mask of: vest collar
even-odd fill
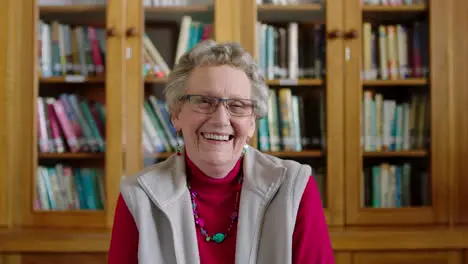
[[[138,180],[147,194],[161,209],[168,206],[182,196],[184,192],[188,191],[186,185],[186,167],[183,152],[182,156],[172,155],[164,161],[154,166],[149,172],[139,176]],[[271,158],[260,152],[256,149],[249,147],[246,152],[244,157],[243,166],[244,179],[243,190],[247,188],[255,193],[263,200],[276,191],[283,182],[286,168],[275,163]]]

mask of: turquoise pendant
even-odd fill
[[[212,240],[218,243],[220,243],[225,239],[225,235],[221,233],[219,233],[215,234],[212,238]]]

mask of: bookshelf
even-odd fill
[[[445,190],[447,165],[443,161],[448,150],[443,138],[448,138],[445,123],[448,117],[447,109],[443,107],[447,100],[446,85],[440,80],[443,69],[436,67],[444,57],[437,50],[437,40],[434,36],[441,18],[431,4],[418,4],[414,6],[386,6],[362,5],[358,3],[349,3],[349,7],[355,15],[350,17],[346,24],[357,32],[358,37],[347,41],[354,54],[347,63],[345,97],[346,113],[345,120],[347,149],[346,168],[350,181],[347,181],[347,222],[351,225],[439,225],[448,223],[447,197]]]
[[[331,15],[344,7],[340,1],[306,1],[299,4],[278,5],[250,0],[241,2],[241,10],[248,10],[241,25],[243,29],[241,37],[242,43],[259,61],[270,88],[269,116],[259,121],[257,127],[257,137],[253,144],[263,151],[278,157],[297,160],[311,165],[315,171],[315,176],[321,193],[327,219],[330,227],[344,224],[343,204],[344,158],[343,124],[331,120],[343,120],[342,88],[343,63],[339,56],[344,53],[342,43],[337,37],[325,32],[327,28],[341,28],[343,24],[342,16]],[[286,111],[292,118],[300,133],[288,132],[292,141],[296,142],[295,146],[289,146],[287,133],[278,129],[288,118],[279,114],[278,105],[297,105],[297,113],[293,106]],[[333,77],[329,76],[328,72],[333,72]],[[297,50],[305,55],[296,54]]]
[[[24,144],[23,167],[19,176],[24,185],[19,189],[21,202],[20,218],[22,226],[53,228],[105,228],[112,218],[113,202],[118,192],[114,187],[119,183],[122,166],[122,128],[122,104],[122,79],[107,76],[118,75],[112,71],[122,72],[122,56],[106,56],[110,54],[120,55],[123,50],[122,39],[112,38],[121,26],[119,10],[124,10],[118,3],[85,5],[44,6],[35,1],[33,5],[22,6],[22,11],[25,17],[23,21],[28,31],[24,32],[24,65],[33,65],[23,72],[24,86],[31,87],[30,92],[21,94],[25,110],[23,114]]]
[[[104,263],[120,179],[172,155],[174,147],[168,146],[157,150],[155,145],[145,145],[144,133],[158,120],[163,88],[168,80],[151,50],[156,49],[169,68],[173,66],[182,25],[186,20],[202,29],[211,24],[209,37],[219,41],[238,41],[264,65],[267,83],[278,97],[302,98],[304,113],[298,115],[301,142],[300,148],[271,147],[271,140],[262,139],[271,122],[259,121],[257,135],[250,144],[272,155],[311,164],[316,172],[325,210],[338,263],[385,263],[379,255],[383,249],[392,263],[404,263],[408,259],[423,263],[460,263],[468,257],[468,211],[465,206],[467,181],[468,119],[464,115],[468,101],[466,72],[467,48],[464,30],[468,24],[468,18],[464,12],[468,6],[465,0],[430,1],[409,5],[389,6],[362,4],[360,0],[300,0],[298,4],[257,4],[258,0],[198,0],[187,6],[146,6],[144,1],[110,1],[105,5],[86,4],[39,6],[39,0],[7,0],[6,9],[0,9],[0,118],[7,122],[0,122],[0,263],[46,263],[71,258],[77,262]],[[100,29],[98,45],[104,70],[101,75],[67,74],[44,75],[41,66],[44,45],[39,45],[40,20],[49,23],[52,32],[52,21],[76,26],[91,25]],[[41,116],[36,112],[41,103],[56,102],[62,94],[76,94],[79,101],[87,102],[105,146],[101,151],[43,151],[40,145]],[[35,205],[37,170],[42,167],[55,168],[57,164],[66,164],[73,168],[101,168],[105,196],[100,209],[39,210]],[[428,24],[426,36],[418,43],[426,47],[418,60],[424,69],[421,75],[408,74],[405,78],[382,78],[378,45],[374,56],[367,41],[368,27],[404,25],[411,34],[416,21]],[[400,165],[399,172],[410,166],[413,181],[426,173],[428,181],[415,180],[409,189],[418,189],[397,204],[392,199],[385,208],[373,200],[372,167],[392,171],[391,165]],[[269,68],[268,54],[262,44],[270,32],[294,33],[297,25],[298,49],[303,51],[291,64],[289,49],[281,50],[281,40],[278,46],[288,60],[277,60],[278,67]],[[379,139],[369,108],[385,103],[388,112],[401,111],[401,130],[386,126]],[[427,119],[422,119],[420,132],[405,130],[404,116],[411,116],[412,101],[427,98],[424,106]],[[105,110],[105,118],[100,119],[100,106]],[[413,41],[406,44],[410,57]],[[64,135],[62,142],[68,150],[68,143]],[[401,137],[392,146],[392,137]],[[389,143],[389,149],[376,148]],[[39,102],[38,98],[56,98]],[[409,58],[410,70],[415,64]],[[389,119],[382,114],[378,120]],[[62,126],[57,116],[59,132]]]

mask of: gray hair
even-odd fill
[[[252,94],[252,98],[255,102],[255,114],[258,119],[267,115],[268,107],[268,103],[269,89],[265,82],[264,78],[260,73],[257,64],[251,55],[238,43],[217,43],[211,39],[198,43],[194,48],[182,55],[172,71],[169,75],[167,84],[164,90],[164,95],[171,115],[180,110],[180,99],[184,94],[188,78],[193,69],[199,66],[216,65],[228,65],[244,71],[251,83]]]

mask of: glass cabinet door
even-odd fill
[[[334,0],[310,0],[306,1],[286,0],[265,0],[255,1],[245,1],[243,10],[253,10],[249,15],[251,19],[243,23],[242,28],[243,43],[256,57],[270,90],[268,115],[257,122],[257,137],[253,144],[260,150],[271,155],[286,159],[292,159],[312,166],[314,178],[320,191],[329,224],[336,225],[343,222],[342,207],[343,144],[342,135],[343,124],[342,85],[343,67],[342,63],[343,47],[342,32],[342,2]]]
[[[221,6],[229,4],[225,1],[201,0],[166,1],[144,1],[129,5],[127,12],[128,23],[127,28],[128,37],[127,42],[127,48],[133,52],[128,64],[127,93],[126,122],[128,130],[126,134],[127,141],[126,148],[125,170],[127,175],[135,173],[143,168],[161,161],[174,154],[177,144],[183,146],[183,139],[177,136],[170,120],[166,103],[163,96],[163,91],[167,82],[167,78],[175,63],[181,55],[201,41],[209,39],[217,40],[215,33],[216,14]]]
[[[118,151],[122,144],[122,138],[118,136],[119,131],[111,131],[119,122],[121,103],[119,97],[121,85],[116,77],[108,84],[109,75],[119,76],[119,54],[114,43],[120,27],[113,18],[123,9],[120,1],[114,1],[108,5],[105,0],[88,1],[84,0],[61,1],[47,0],[36,0],[33,6],[24,6],[26,20],[31,29],[30,34],[25,35],[25,51],[31,63],[29,68],[24,69],[29,88],[26,98],[30,100],[25,107],[30,107],[28,147],[32,156],[30,161],[26,162],[29,173],[25,175],[25,192],[22,196],[29,200],[23,210],[24,225],[60,227],[103,227],[107,226],[109,200],[116,193],[108,190],[109,184],[115,183],[115,175],[120,172],[118,161],[122,159]]]
[[[437,51],[437,45],[430,49],[435,38],[431,38],[433,28],[443,16],[436,16],[431,1],[412,0],[391,2],[379,0],[367,0],[363,1],[349,1],[347,8],[353,15],[346,20],[348,30],[356,33],[356,37],[349,40],[346,44],[353,54],[346,70],[346,149],[346,170],[349,174],[347,185],[348,220],[349,224],[388,225],[431,224],[446,222],[448,214],[447,200],[443,186],[446,186],[447,172],[446,157],[448,136],[446,122],[448,113],[444,103],[447,97],[443,73],[430,71],[432,63],[437,64],[444,60],[442,53]]]

